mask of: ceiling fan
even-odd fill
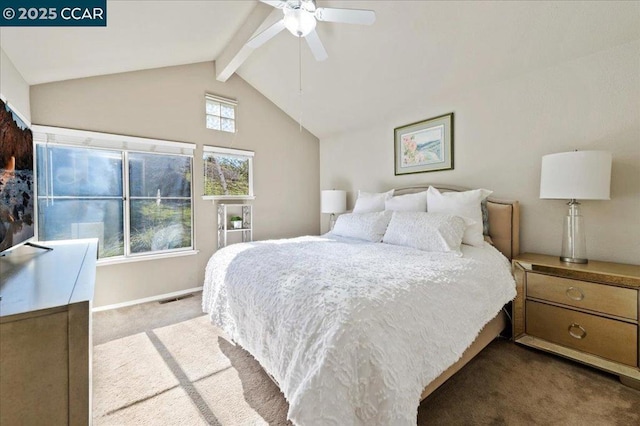
[[[296,37],[305,38],[316,60],[321,61],[327,59],[328,55],[315,29],[317,21],[367,25],[375,23],[375,12],[371,10],[332,8],[316,7],[316,0],[259,0],[283,11],[284,15],[282,19],[249,40],[246,45],[255,49],[269,40],[286,28]]]

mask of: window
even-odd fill
[[[206,94],[205,97],[206,121],[206,127],[209,129],[219,130],[232,133],[235,133],[236,129],[236,120],[235,113],[237,102],[233,100]]]
[[[250,199],[254,197],[253,190],[253,159],[254,153],[251,151],[214,147],[208,146],[204,146],[203,160],[204,168],[204,199]]]
[[[123,156],[119,151],[89,149],[77,147],[49,146],[38,144],[36,154],[37,165],[38,223],[38,235],[40,240],[56,240],[95,237],[99,238],[99,256],[103,257],[124,256],[124,198],[122,173],[123,163]]]
[[[36,143],[38,235],[41,240],[99,238],[99,258],[123,258],[154,254],[193,250],[192,223],[192,162],[195,145],[40,126],[34,126],[34,139]]]
[[[130,253],[141,253],[172,249],[191,248],[191,157],[150,153],[129,153],[128,158],[129,175],[130,245]]]

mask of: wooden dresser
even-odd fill
[[[62,242],[40,243],[54,248],[49,252],[23,245],[0,259],[0,425],[91,425],[91,310],[96,268],[97,240],[79,240],[74,242]]]
[[[639,338],[639,316],[640,266],[605,262],[591,261],[587,264],[573,264],[561,262],[558,257],[529,253],[525,253],[513,259],[513,268],[517,286],[517,296],[513,303],[513,334],[515,342],[557,354],[616,374],[625,385],[640,389]]]

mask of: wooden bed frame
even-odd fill
[[[489,197],[487,203],[489,226],[489,235],[494,246],[510,260],[519,253],[519,201],[505,200]],[[486,324],[472,344],[466,349],[461,358],[430,383],[423,391],[421,395],[421,401],[433,392],[449,378],[464,366],[504,330],[507,324],[504,311],[500,311],[490,322]],[[429,185],[420,185],[411,187],[395,189],[394,195],[410,194],[424,191],[428,189]],[[462,192],[470,189],[457,186],[443,185],[432,185],[442,192]]]

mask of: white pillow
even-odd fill
[[[389,211],[382,211],[380,212],[343,214],[339,216],[331,233],[331,234],[346,237],[359,239],[374,242],[381,242],[393,213]]]
[[[385,210],[385,201],[393,196],[394,189],[383,193],[370,193],[362,191],[358,191],[358,197],[354,206],[353,213],[358,213],[377,212]]]
[[[427,212],[427,191],[417,193],[395,196],[390,198],[385,201],[385,210],[402,211]]]
[[[460,247],[466,226],[464,219],[458,216],[437,213],[417,212],[401,212],[394,212],[383,238],[383,243],[406,246],[429,252],[452,252],[461,257]]]
[[[435,188],[430,186],[427,191],[427,208],[429,212],[449,214],[459,216],[467,220],[467,227],[464,234],[462,242],[469,245],[480,247],[484,246],[482,213],[481,206],[481,201],[490,195],[493,192],[485,189],[480,189],[461,192],[449,192],[441,193]]]

